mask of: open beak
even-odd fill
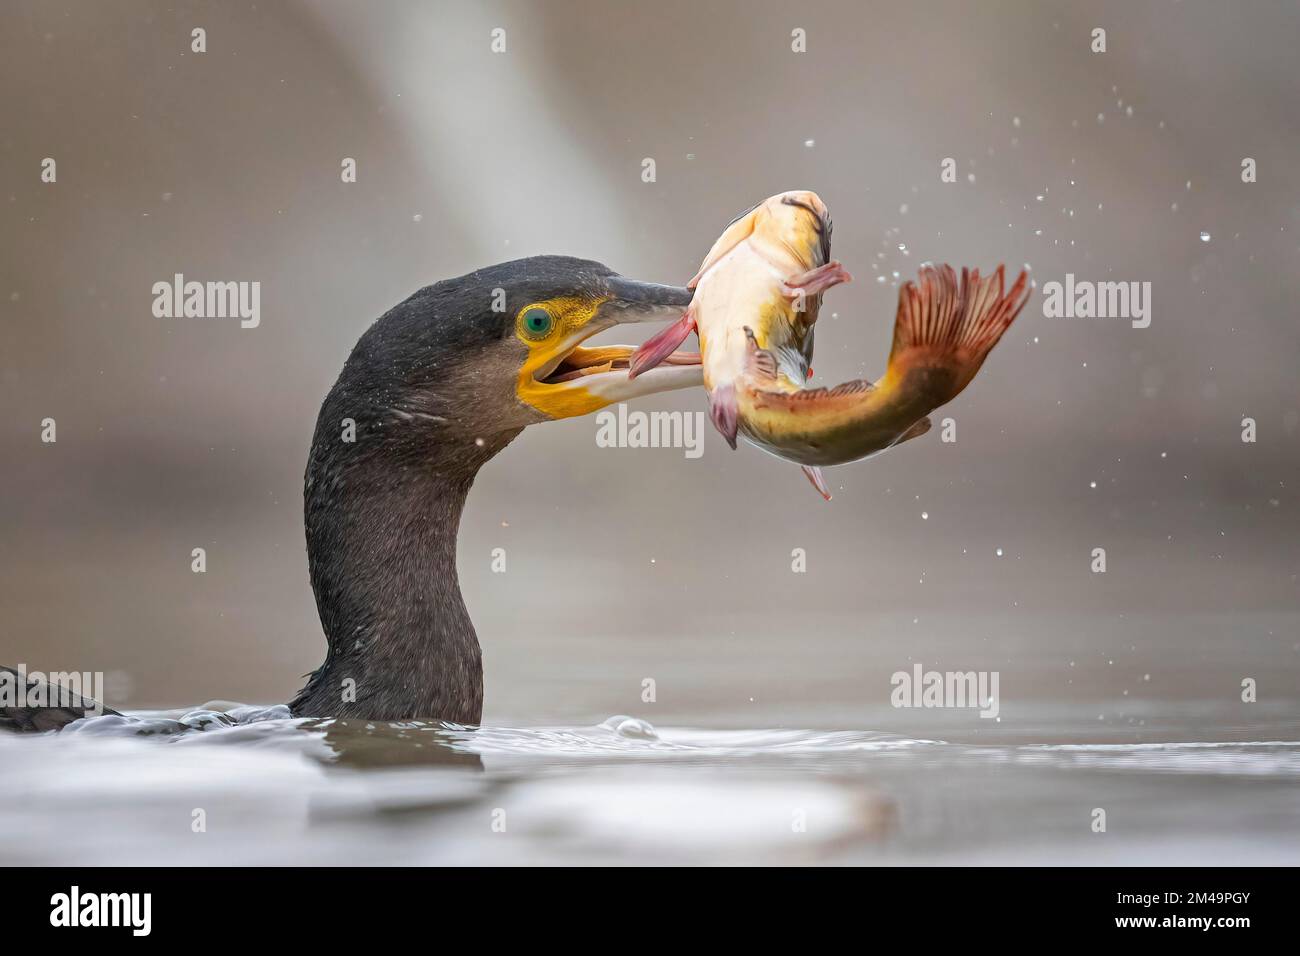
[[[636,281],[620,276],[610,276],[606,281],[607,293],[590,320],[558,343],[548,357],[532,371],[531,392],[538,397],[530,403],[555,419],[586,414],[613,403],[673,390],[703,385],[701,355],[691,352],[673,352],[659,366],[631,379],[628,373],[635,347],[622,345],[582,347],[581,343],[615,326],[634,323],[671,321],[679,318],[692,299],[691,289]]]

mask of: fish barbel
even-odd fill
[[[732,222],[714,244],[689,286],[696,293],[681,319],[646,342],[632,357],[629,374],[634,376],[668,358],[693,330],[699,335],[705,385],[713,424],[734,449],[738,433],[767,452],[799,464],[822,496],[830,498],[820,467],[860,460],[929,431],[928,413],[954,399],[968,384],[1028,299],[1033,287],[1024,270],[1004,295],[1004,267],[985,277],[963,268],[960,280],[950,266],[923,265],[917,281],[901,286],[892,348],[884,377],[877,383],[857,379],[831,388],[808,388],[815,327],[824,291],[851,278],[839,262],[830,259],[831,220],[825,204],[811,191],[791,191],[768,198]]]

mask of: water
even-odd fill
[[[0,806],[0,863],[128,864],[827,863],[1066,863],[1259,864],[1300,862],[1300,736],[1293,714],[1260,710],[1251,722],[1220,720],[1220,740],[1176,740],[1177,727],[1220,706],[1202,700],[1152,714],[1140,736],[1171,738],[1117,743],[1132,731],[1088,731],[1094,705],[1043,706],[975,739],[968,720],[950,713],[908,717],[968,740],[855,730],[662,728],[624,714],[590,726],[459,728],[433,724],[291,719],[284,709],[215,704],[198,711],[147,712],[83,721],[63,733],[40,736],[0,735],[6,798]],[[1106,812],[1106,833],[1091,830],[1096,808]],[[1268,740],[1264,731],[1283,727],[1293,734]]]

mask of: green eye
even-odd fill
[[[522,317],[523,328],[530,337],[540,338],[546,336],[551,331],[554,321],[553,317],[549,311],[539,306],[526,310]]]

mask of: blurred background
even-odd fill
[[[795,468],[709,432],[699,460],[674,449],[598,449],[592,417],[530,428],[480,475],[460,530],[460,578],[485,651],[487,724],[594,722],[619,711],[682,725],[924,728],[933,715],[889,708],[889,674],[912,666],[1001,671],[1002,724],[945,713],[951,735],[1015,734],[1017,714],[1065,706],[1095,739],[1200,739],[1295,726],[1300,667],[1300,386],[1300,239],[1298,18],[1292,2],[923,3],[643,3],[51,2],[7,2],[0,31],[0,406],[0,661],[46,670],[107,670],[112,706],[178,706],[209,700],[286,701],[325,654],[302,546],[301,481],[316,412],[355,340],[374,319],[420,286],[497,261],[547,252],[591,257],[638,279],[684,283],[732,216],[781,189],[814,188],[835,215],[834,250],[857,280],[828,294],[818,329],[817,381],[880,376],[889,346],[897,285],[927,259],[984,268],[1029,263],[1038,283],[1076,279],[1151,282],[1151,327],[1116,319],[1047,319],[1036,296],[967,392],[940,414],[957,420],[956,443],[932,435],[874,460],[830,471],[834,502],[822,503]],[[261,324],[153,317],[151,285],[180,272],[189,279],[261,281]],[[704,411],[699,391],[662,396],[638,407]],[[1242,678],[1259,680],[1259,704],[1240,703]],[[207,549],[207,574],[190,572],[192,548]],[[509,573],[490,573],[495,547],[507,549]],[[41,182],[42,158],[57,159],[57,184]],[[344,157],[357,159],[357,183],[339,181]],[[43,418],[57,419],[57,444],[41,443]],[[1242,158],[1257,160],[1258,182],[1242,183]],[[791,573],[793,548],[807,550],[807,573]],[[1090,572],[1095,547],[1107,549],[1107,573]],[[939,181],[943,159],[956,159],[957,183]],[[1242,417],[1257,421],[1258,441],[1242,443]],[[193,28],[206,29],[207,52],[190,52]],[[506,30],[506,53],[491,52],[490,31]],[[1090,52],[1095,27],[1106,29],[1106,53]],[[806,30],[807,53],[790,51],[794,29]],[[640,700],[645,677],[657,680],[657,701]],[[642,159],[655,159],[656,182],[642,182]]]

